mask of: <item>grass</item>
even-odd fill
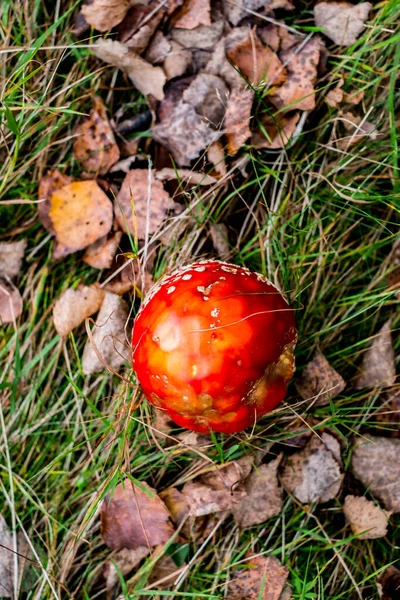
[[[4,242],[27,237],[29,247],[18,285],[23,294],[24,312],[16,328],[2,327],[0,341],[0,488],[3,499],[2,513],[11,527],[23,532],[31,547],[32,561],[23,598],[105,598],[102,570],[111,553],[101,541],[98,518],[99,502],[126,473],[159,489],[190,479],[205,459],[168,439],[155,441],[151,428],[152,410],[145,402],[132,412],[135,389],[109,373],[88,377],[83,375],[80,360],[86,337],[84,326],[62,341],[51,324],[52,302],[68,287],[101,279],[101,273],[84,265],[76,254],[57,263],[51,262],[52,241],[36,217],[37,182],[46,169],[56,166],[74,176],[80,173],[70,150],[78,116],[88,112],[94,92],[102,96],[113,114],[124,101],[130,114],[141,111],[144,99],[136,98],[126,80],[111,69],[102,69],[90,55],[91,37],[79,44],[70,32],[77,3],[3,0],[0,10],[3,146],[0,150],[1,231]],[[363,109],[377,130],[376,140],[366,139],[342,151],[333,142],[345,134],[339,113],[325,104],[328,76],[320,84],[317,108],[306,120],[296,144],[282,152],[258,152],[247,146],[240,155],[246,163],[244,176],[235,167],[227,187],[221,186],[213,196],[184,192],[192,219],[174,224],[174,240],[168,248],[159,243],[154,275],[213,251],[208,235],[210,223],[224,222],[229,227],[232,259],[280,281],[296,309],[299,332],[297,363],[300,372],[317,346],[349,383],[356,372],[363,353],[381,325],[392,316],[394,331],[399,327],[398,303],[386,279],[391,270],[390,252],[398,230],[398,120],[399,96],[397,76],[400,53],[399,6],[394,0],[374,5],[370,26],[355,45],[344,51],[334,51],[328,61],[331,79],[344,74],[346,91],[364,89]],[[149,587],[150,559],[120,587],[125,598],[224,598],[230,570],[244,561],[245,553],[275,555],[289,568],[294,600],[378,598],[376,575],[398,557],[399,519],[393,516],[387,537],[365,542],[350,536],[342,514],[343,495],[328,504],[304,506],[286,495],[281,516],[240,532],[229,519],[220,525],[201,550],[195,543],[173,545],[163,551],[175,552],[177,566],[196,557],[179,588],[171,591]],[[255,447],[269,445],[274,456],[293,434],[289,429],[301,420],[318,419],[315,430],[330,426],[342,440],[347,491],[365,493],[348,469],[353,437],[361,433],[382,395],[368,391],[357,392],[349,386],[330,406],[310,410],[291,387],[286,403],[259,423],[251,436],[246,432],[233,436],[215,435],[204,451],[216,465],[238,457]],[[299,27],[312,25],[312,9],[304,3]],[[395,351],[398,356],[400,339],[395,335]]]

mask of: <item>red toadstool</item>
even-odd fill
[[[293,311],[277,288],[264,277],[245,268],[211,260],[196,263],[181,269],[164,278],[150,291],[135,320],[133,335],[133,366],[146,397],[158,408],[167,412],[178,425],[200,432],[216,431],[227,433],[234,433],[254,424],[257,418],[275,408],[285,397],[287,385],[294,372],[294,351],[297,335]]]

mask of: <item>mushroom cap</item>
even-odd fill
[[[156,407],[167,412],[176,424],[204,434],[210,430],[228,433],[234,433],[254,424],[258,418],[275,408],[285,397],[288,383],[294,372],[294,349],[297,337],[294,312],[278,289],[263,276],[242,267],[213,260],[191,264],[165,277],[153,287],[143,304],[135,320],[132,340],[134,368],[145,395]]]

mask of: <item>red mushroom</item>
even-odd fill
[[[164,278],[153,288],[144,302],[135,320],[133,335],[133,366],[146,397],[158,408],[167,412],[178,425],[203,433],[210,430],[227,433],[234,433],[254,424],[258,418],[275,408],[285,397],[288,383],[294,372],[294,349],[297,336],[294,313],[279,290],[264,277],[245,268],[213,260],[196,263],[179,270]]]

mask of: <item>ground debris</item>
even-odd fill
[[[0,275],[12,279],[18,276],[20,272],[25,251],[27,244],[27,240],[23,239],[16,242],[0,242]]]
[[[363,357],[359,372],[354,379],[354,386],[356,390],[361,390],[369,387],[382,386],[389,386],[394,384],[396,378],[395,359],[394,351],[392,343],[391,326],[391,319],[389,319],[382,327],[378,333],[374,338],[371,345],[366,351]]]
[[[350,46],[355,43],[358,37],[365,27],[365,22],[373,5],[369,2],[363,2],[355,5],[344,1],[338,2],[330,1],[328,2],[320,2],[314,5],[314,17],[316,26],[324,28],[323,33],[337,45]]]
[[[345,130],[350,134],[336,140],[336,144],[339,149],[346,150],[348,149],[357,143],[363,138],[368,137],[372,140],[377,139],[378,135],[375,124],[366,120],[350,111],[340,113],[341,120]]]
[[[263,148],[272,150],[284,148],[289,143],[298,123],[300,116],[300,112],[295,112],[290,115],[277,115],[275,118],[268,115],[262,115],[259,124],[259,128],[252,135],[251,142],[254,147],[259,149]]]
[[[87,248],[82,260],[94,268],[101,269],[109,269],[112,265],[122,237],[122,231],[115,231],[108,235],[101,238],[88,247]]]
[[[243,568],[233,570],[231,573],[231,578],[228,584],[228,596],[230,600],[279,600],[284,589],[288,576],[288,569],[280,564],[280,562],[274,557],[257,556],[249,559],[246,563],[239,565]]]
[[[31,560],[29,560],[31,553],[24,534],[20,531],[17,535],[17,548],[14,547],[14,540],[12,535],[3,516],[0,513],[0,597],[5,598],[15,598],[14,589],[15,564],[14,560],[15,556],[14,552],[17,551],[18,555],[18,569],[17,578],[19,591],[26,592],[25,585],[26,581],[22,580],[25,572]],[[29,579],[28,574],[25,574],[26,579]]]
[[[372,494],[379,499],[387,510],[397,513],[400,512],[400,439],[391,439],[369,435],[356,440],[353,450],[352,458],[351,462],[353,471],[356,476],[368,490]]]
[[[120,574],[125,577],[135,568],[136,568],[143,559],[150,554],[150,549],[146,546],[141,546],[135,549],[130,549],[124,548],[113,554],[109,561],[106,562],[104,569],[103,575],[106,581],[106,588],[107,592],[113,592],[115,587],[120,581]]]
[[[89,4],[83,4],[81,12],[86,22],[97,30],[103,32],[111,29],[120,23],[126,15],[132,3],[131,0],[94,0]]]
[[[87,318],[97,312],[101,307],[104,297],[105,292],[96,283],[89,286],[80,286],[76,289],[70,288],[64,291],[56,301],[53,310],[53,320],[57,333],[62,336],[67,336]]]
[[[175,532],[171,523],[169,513],[164,503],[157,494],[158,493],[145,482],[134,483],[129,479],[125,479],[123,483],[118,484],[111,494],[106,497],[101,508],[101,533],[104,543],[113,549],[118,550],[124,548],[135,550],[142,548],[151,548],[159,544],[165,544]]]
[[[334,398],[344,390],[346,384],[344,380],[341,376],[330,364],[320,350],[317,350],[313,357],[304,370],[301,377],[296,383],[296,389],[304,400],[314,401],[313,406],[323,406],[329,404],[330,398]]]
[[[354,535],[357,535],[359,539],[374,539],[385,536],[387,532],[388,522],[388,518],[391,513],[382,509],[371,501],[362,496],[347,495],[345,499],[343,509],[344,513]]]
[[[9,278],[4,278],[0,276],[0,324],[12,323],[22,314],[23,304],[21,295],[19,291]]]
[[[210,0],[186,0],[175,19],[174,20],[174,27],[192,30],[200,25],[208,26],[211,25],[210,10]]]
[[[392,564],[380,574],[378,578],[378,584],[380,587],[380,600],[398,600],[399,596],[400,584],[400,570],[394,566]]]
[[[394,393],[389,392],[381,407],[373,416],[373,420],[377,422],[380,426],[380,431],[384,430],[389,437],[400,438],[400,390],[398,390]]]

